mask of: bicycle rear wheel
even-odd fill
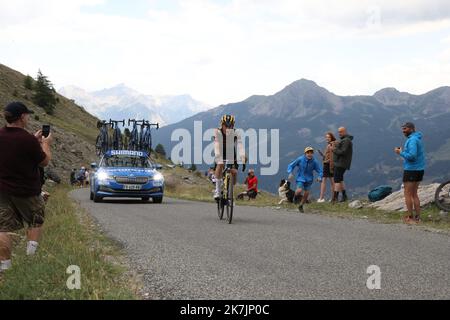
[[[96,142],[95,147],[96,145],[96,154],[99,158],[102,154],[102,144],[103,144],[101,140],[101,135],[97,136]]]
[[[122,139],[120,129],[116,128],[114,132],[113,145],[113,149],[118,150],[120,150],[122,148],[121,141]]]
[[[102,140],[102,154],[105,154],[108,150],[110,146],[109,143],[108,133],[106,132],[105,131],[102,135],[101,142]]]
[[[230,225],[232,222],[234,206],[234,194],[233,196],[234,188],[234,184],[232,180],[233,180],[231,175],[230,174],[227,178],[227,220]]]
[[[450,212],[450,181],[449,181],[442,183],[437,189],[435,193],[435,202],[438,207],[442,210],[448,212]]]

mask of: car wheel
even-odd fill
[[[153,203],[162,203],[163,197],[153,197],[152,200],[153,198]]]
[[[143,197],[141,198],[143,202],[145,202],[149,201],[150,198],[148,197]]]
[[[93,199],[94,202],[97,203],[101,202],[103,199],[103,198],[98,196],[94,194]]]

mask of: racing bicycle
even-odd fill
[[[110,144],[108,132],[108,125],[110,124],[103,120],[104,121],[99,121],[97,122],[97,126],[100,130],[100,132],[96,140],[96,155],[100,157],[100,156],[104,154],[108,151]]]
[[[128,125],[133,124],[132,130],[130,134],[130,138],[128,144],[128,150],[138,150],[147,152],[150,155],[152,144],[151,127],[154,126],[158,131],[159,127],[159,123],[153,124],[146,120],[136,120],[128,119]],[[140,130],[139,131],[138,126],[141,126]]]
[[[154,124],[150,123],[146,120],[142,125],[143,128],[146,128],[141,130],[142,133],[140,138],[140,146],[142,151],[146,151],[149,155],[150,156],[152,148],[152,143],[151,126],[155,126],[158,131],[159,127],[159,123]]]
[[[122,139],[122,135],[121,131],[119,127],[119,123],[122,123],[122,126],[125,126],[125,120],[120,121],[112,120],[110,119],[109,123],[114,131],[113,130],[112,148],[115,150],[121,150],[123,146]]]
[[[450,180],[440,184],[435,193],[435,202],[438,207],[442,210],[448,212],[450,212]]]
[[[128,119],[128,125],[129,127],[131,123],[133,123],[132,132],[131,130],[130,138],[128,144],[128,149],[134,151],[140,150],[139,149],[140,145],[139,132],[137,126],[139,122],[141,122],[142,121]]]
[[[224,168],[222,174],[224,184],[223,185],[223,189],[220,197],[217,201],[217,205],[218,215],[219,219],[222,220],[224,213],[226,207],[227,221],[230,225],[232,222],[234,207],[234,181],[233,176],[231,172],[232,166],[228,160],[224,160]],[[244,163],[242,171],[246,171],[245,170],[246,165]]]

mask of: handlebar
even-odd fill
[[[150,129],[151,126],[155,126],[157,131],[158,129],[159,131],[159,123],[151,124],[153,123],[146,123],[145,125],[149,127]]]
[[[227,170],[227,165],[232,164],[234,164],[234,161],[226,160],[227,159],[223,160],[224,170],[224,171]],[[244,163],[242,167],[242,172],[245,172],[246,168],[246,163]]]
[[[115,124],[122,123],[124,126],[125,124],[125,120],[114,120],[110,119],[109,122],[110,124],[115,123]]]
[[[115,124],[116,126],[117,127],[119,123],[122,123],[122,126],[125,126],[125,120],[114,120],[110,119],[109,122],[109,123],[112,127],[113,129]]]

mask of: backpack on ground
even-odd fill
[[[369,192],[368,197],[370,201],[370,202],[374,202],[379,201],[385,198],[392,193],[392,187],[385,185],[381,185],[383,186],[379,186]]]

